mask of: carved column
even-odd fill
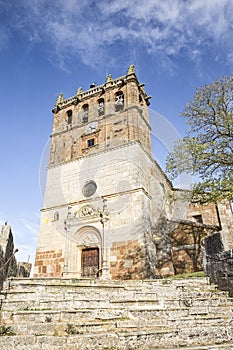
[[[66,278],[69,277],[69,273],[70,263],[69,259],[71,254],[70,253],[71,248],[70,233],[70,224],[69,220],[71,216],[70,207],[68,207],[68,209],[67,220],[64,221],[65,237],[65,242],[64,261],[64,265],[63,270],[62,277]]]
[[[101,273],[101,279],[105,280],[109,280],[110,278],[110,266],[108,256],[108,248],[106,242],[106,224],[109,220],[109,214],[107,210],[106,201],[104,198],[103,203],[103,209],[101,213],[100,211],[100,221],[102,225],[102,231],[103,251],[103,257]]]

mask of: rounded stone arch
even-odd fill
[[[123,91],[119,90],[121,91],[117,91],[114,96],[115,100],[115,110],[116,112],[124,109],[124,95]]]
[[[91,226],[85,226],[77,231],[76,236],[77,257],[78,273],[78,277],[98,277],[101,268],[102,256],[102,238],[100,232],[95,227]]]

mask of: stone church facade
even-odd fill
[[[116,79],[108,75],[104,84],[99,86],[91,85],[89,90],[83,91],[80,87],[75,96],[66,99],[60,94],[53,109],[54,117],[43,209],[41,211],[40,231],[34,269],[34,277],[94,278],[111,279],[137,279],[150,278],[201,269],[201,241],[208,234],[221,230],[226,243],[230,248],[232,244],[230,237],[232,218],[231,208],[228,202],[204,205],[189,203],[187,191],[174,189],[171,183],[152,156],[148,105],[150,97],[145,92],[144,85],[139,82],[132,64],[126,74]]]

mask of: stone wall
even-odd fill
[[[148,104],[150,98],[136,77],[134,68],[131,64],[126,75],[113,80],[109,75],[104,84],[97,86],[92,85],[86,92],[79,88],[75,96],[66,99],[60,94],[53,109],[54,119],[43,209],[41,211],[40,229],[35,262],[34,277],[63,277],[80,278],[88,264],[83,260],[87,249],[95,249],[98,254],[98,271],[104,262],[113,279],[145,278],[170,275],[202,269],[201,262],[201,242],[206,235],[223,227],[228,232],[230,222],[233,222],[229,204],[190,205],[190,191],[175,189],[162,170],[152,158]],[[102,217],[104,206],[106,218]]]
[[[217,203],[210,203],[198,204],[200,203],[190,204],[189,206],[187,218],[189,220],[198,220],[196,219],[202,220],[203,225],[204,224],[218,226],[219,230],[223,231],[221,237],[224,242],[225,250],[233,249],[233,237],[232,233],[233,229],[233,218],[231,206],[229,200],[224,200]]]
[[[34,273],[34,277],[45,276],[62,276],[62,261],[59,261],[60,269],[59,275],[59,266],[55,267],[57,257],[52,255],[61,252],[70,277],[72,272],[74,278],[80,277],[81,269],[81,250],[93,246],[94,242],[101,255],[103,251],[103,238],[105,242],[105,247],[109,251],[114,248],[113,243],[131,242],[142,239],[150,224],[152,214],[150,210],[149,182],[147,175],[152,163],[139,144],[135,142],[107,152],[103,152],[89,157],[82,161],[78,160],[64,164],[60,167],[55,167],[48,170],[47,185],[44,208],[41,213],[40,231],[36,256]],[[97,191],[89,198],[85,197],[82,190],[86,180],[91,178],[97,183]],[[106,209],[109,215],[104,228],[105,234],[104,238],[100,214],[103,209],[103,197],[106,201]],[[111,253],[110,262],[115,263],[116,257]],[[100,255],[100,266],[102,260]]]
[[[27,263],[19,263],[18,265],[16,260],[15,255],[19,249],[15,249],[14,244],[12,231],[10,226],[6,222],[2,227],[0,235],[0,290],[1,290],[4,282],[8,277],[12,276],[16,276],[29,277],[31,269],[31,264]]]
[[[124,76],[113,80],[109,75],[105,84],[86,91],[79,90],[78,94],[66,100],[63,97],[57,102],[54,111],[54,120],[51,141],[50,166],[76,159],[88,155],[99,152],[118,145],[122,145],[130,141],[139,141],[150,154],[151,150],[151,144],[150,135],[149,116],[147,107],[148,103],[147,95],[140,85],[134,72],[128,73]],[[124,96],[123,108],[119,110],[115,106],[116,96],[120,91]],[[103,105],[103,114],[99,114],[99,102],[101,98]],[[92,147],[88,146],[88,140],[94,139]],[[72,116],[72,120],[68,121],[68,116],[69,112]],[[85,106],[89,108],[84,112]]]
[[[161,218],[156,226],[155,225],[152,231],[152,236],[156,246],[157,264],[157,269],[155,275],[160,276],[166,276],[191,272],[199,271],[203,269],[202,262],[202,243],[204,238],[218,229],[216,226],[201,224],[185,220],[176,221],[168,220],[165,218]]]
[[[37,251],[36,256],[35,265],[34,263],[35,270],[38,273],[34,273],[34,277],[61,277],[64,263],[64,257],[61,249],[57,250],[53,250],[45,251],[41,252]]]
[[[207,276],[209,276],[211,283],[217,284],[219,289],[224,290],[229,292],[230,296],[233,296],[233,251],[231,250],[226,251],[224,245],[223,235],[220,231],[204,239],[204,269]]]
[[[122,242],[113,243],[111,250],[112,257],[116,261],[111,261],[110,266],[110,270],[112,279],[118,279],[122,280],[127,279],[143,279],[148,277],[145,269],[146,253],[145,249],[144,242],[136,241],[128,241]]]

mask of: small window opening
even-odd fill
[[[87,123],[88,121],[89,112],[89,108],[88,104],[84,104],[86,105],[83,105],[83,110],[82,121],[83,123]]]
[[[54,221],[58,221],[59,219],[59,214],[60,213],[56,212],[54,214]]]
[[[115,96],[115,110],[116,112],[122,110],[124,107],[124,95],[122,91],[119,91]]]
[[[94,146],[95,142],[95,139],[93,138],[88,140],[87,141],[87,146],[90,147]]]
[[[99,116],[104,115],[104,99],[99,99],[98,102],[98,114]]]
[[[68,124],[72,124],[72,110],[68,110],[67,113],[67,118],[68,116],[67,122]]]
[[[143,100],[141,95],[139,93],[139,101],[140,105],[143,105]]]
[[[203,222],[202,215],[194,215],[193,218],[197,224],[198,223],[203,224]]]

